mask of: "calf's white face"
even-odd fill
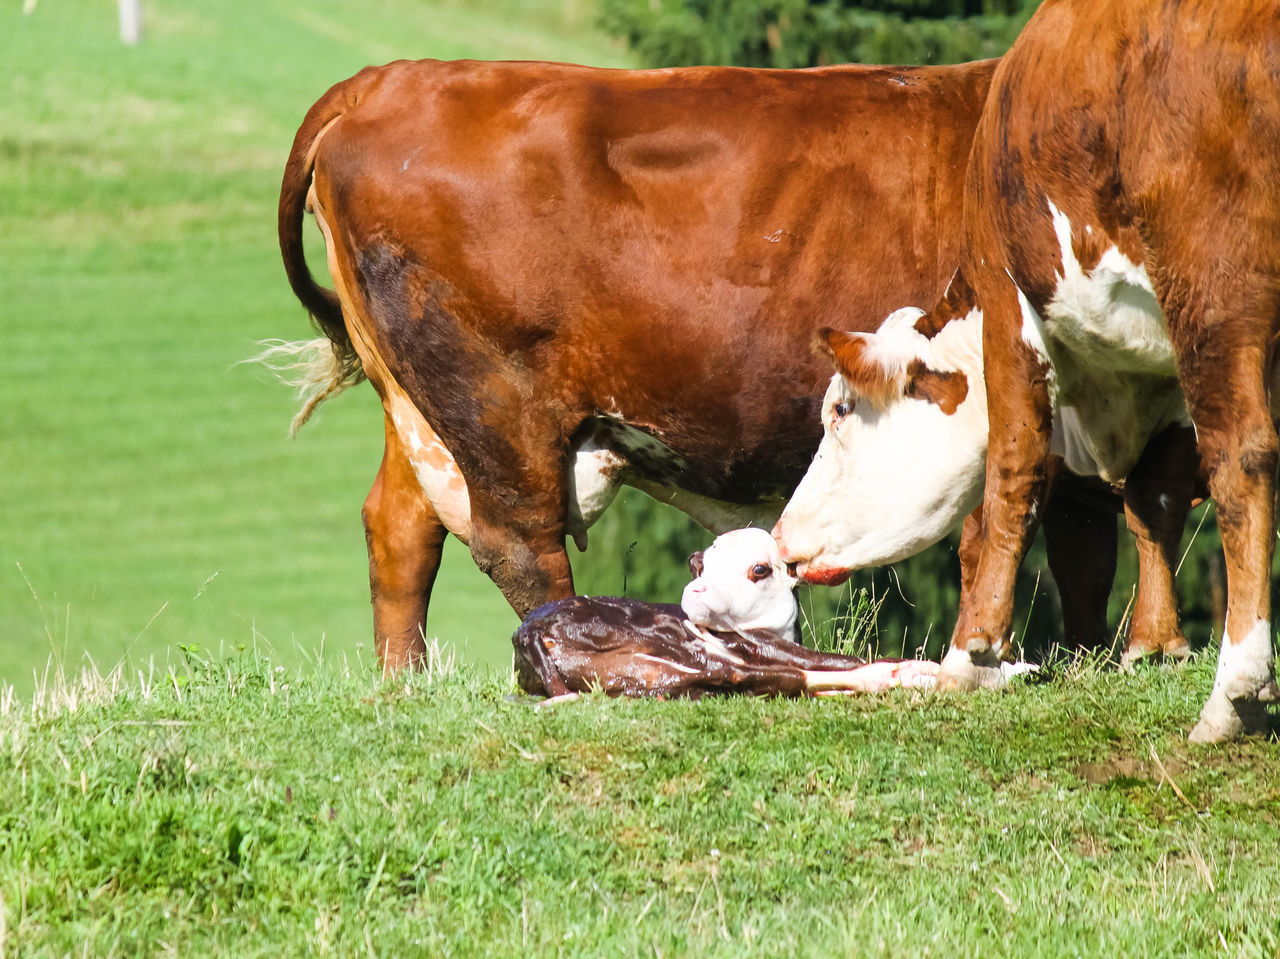
[[[839,371],[833,378],[823,405],[824,435],[817,453],[774,530],[783,557],[806,582],[835,585],[856,569],[890,563],[912,555],[938,541],[980,503],[985,475],[988,426],[982,363],[982,323],[980,311],[970,308],[936,327],[919,309],[903,309],[891,315],[874,335],[824,331],[823,342]]]
[[[691,557],[690,564],[695,579],[685,587],[681,602],[684,613],[696,625],[720,631],[764,630],[788,639],[793,637],[798,611],[794,591],[798,582],[782,560],[773,537],[766,530],[749,528],[730,531],[719,536],[706,550]]]

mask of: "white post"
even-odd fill
[[[131,46],[137,44],[140,38],[141,22],[140,0],[119,0],[118,8],[119,13],[120,36],[123,43]]]

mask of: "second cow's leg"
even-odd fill
[[[1198,343],[1200,354],[1195,357],[1179,356],[1184,392],[1197,430],[1202,454],[1209,471],[1209,487],[1215,501],[1227,567],[1228,603],[1226,622],[1213,689],[1191,734],[1192,741],[1216,742],[1269,731],[1269,720],[1263,704],[1280,698],[1276,682],[1270,620],[1270,569],[1275,537],[1275,480],[1280,451],[1268,407],[1265,373],[1270,352],[1263,337],[1257,334],[1252,344],[1243,337]],[[1206,328],[1221,329],[1228,326],[1219,316],[1198,317]],[[1250,316],[1251,310],[1235,309],[1230,316]]]
[[[1115,511],[1101,500],[1101,495],[1078,478],[1065,473],[1065,467],[1055,479],[1043,519],[1046,553],[1048,564],[1058,590],[1062,608],[1064,646],[1073,649],[1091,649],[1107,643],[1110,637],[1107,619],[1107,609],[1115,575],[1118,537]]]
[[[1198,462],[1194,431],[1184,427],[1171,427],[1152,440],[1126,481],[1124,496],[1127,525],[1136,538],[1139,564],[1138,590],[1131,622],[1129,645],[1122,657],[1123,666],[1152,655],[1185,660],[1191,651],[1179,625],[1174,581],[1179,547],[1194,488]]]
[[[1108,640],[1107,607],[1115,573],[1117,539],[1115,512],[1104,504],[1095,502],[1073,477],[1063,475],[1055,480],[1043,517],[1047,560],[1060,596],[1064,623],[1064,643],[1071,648],[1093,648]],[[971,591],[983,540],[983,510],[980,505],[964,522],[959,550],[961,573],[961,610],[972,602]]]

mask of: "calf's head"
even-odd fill
[[[768,531],[748,528],[730,531],[721,535],[704,551],[690,557],[690,569],[695,578],[685,588],[681,602],[685,615],[697,625],[721,631],[763,630],[788,639],[794,638],[798,609],[795,592],[798,582],[781,558],[777,545]]]
[[[835,585],[855,569],[895,562],[936,543],[980,503],[984,478],[988,427],[982,363],[982,319],[969,286],[958,273],[943,299],[930,314],[910,307],[893,313],[874,334],[823,330],[816,345],[830,356],[837,371],[823,400],[824,436],[812,462],[773,531],[784,557],[805,581]]]

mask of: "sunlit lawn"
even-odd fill
[[[380,459],[380,412],[368,386],[330,405],[296,443],[284,439],[294,401],[256,368],[237,365],[261,338],[310,336],[305,315],[287,288],[273,234],[279,175],[298,122],[324,89],[368,63],[404,56],[554,58],[620,64],[622,51],[591,30],[590,11],[576,4],[454,3],[397,0],[376,4],[144,0],[144,42],[130,50],[116,40],[115,4],[82,0],[42,0],[28,17],[14,4],[0,14],[0,475],[0,674],[25,689],[52,653],[73,664],[87,651],[100,663],[171,656],[177,643],[230,650],[241,644],[289,652],[322,641],[353,653],[371,634],[360,507]],[[507,662],[514,617],[457,543],[450,543],[429,629],[485,663]]]

